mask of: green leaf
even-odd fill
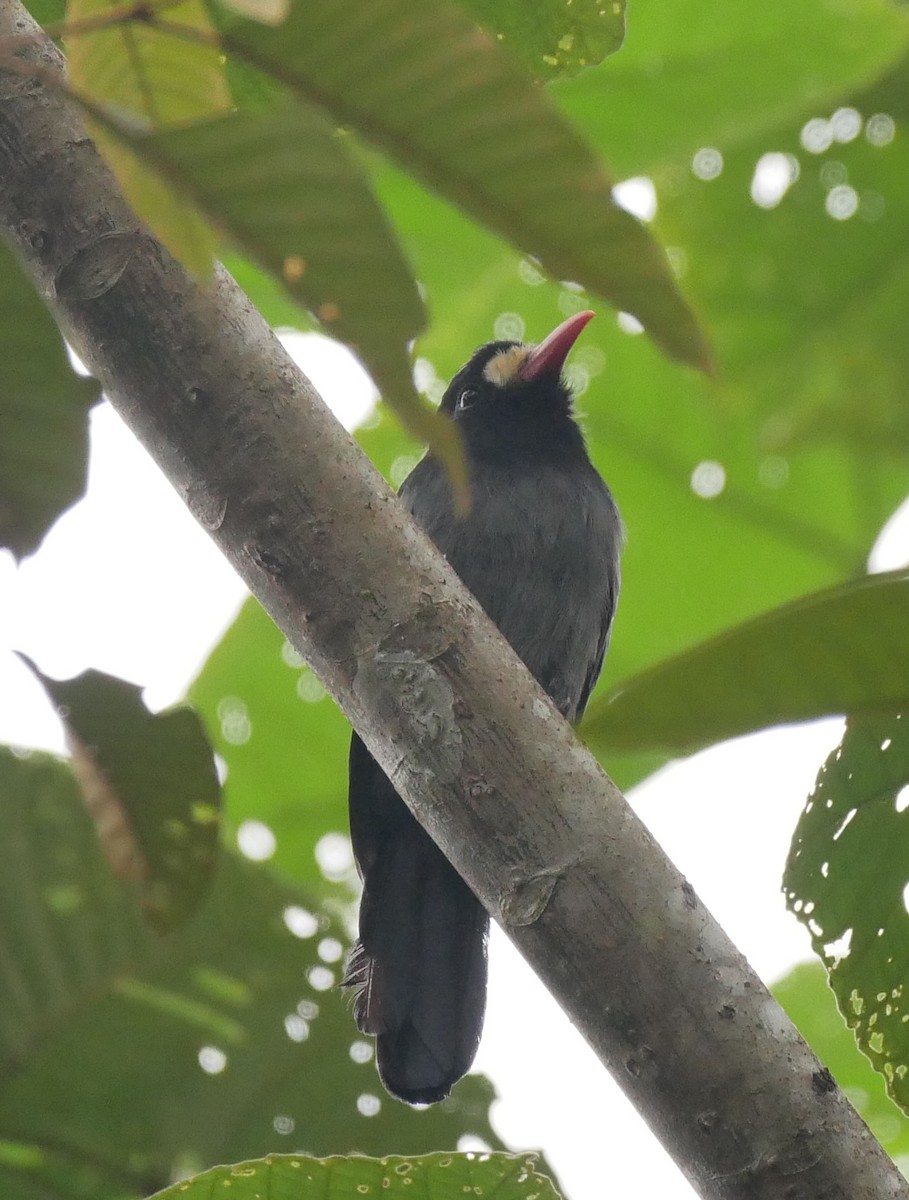
[[[625,33],[625,0],[576,0],[569,6],[562,0],[536,0],[532,5],[516,0],[465,0],[464,6],[513,56],[518,57],[533,74],[544,79],[573,76],[586,68],[596,65],[621,47]]]
[[[67,20],[74,32],[67,38],[68,80],[76,96],[117,114],[120,120],[135,128],[156,129],[226,111],[230,103],[220,51],[203,0],[185,0],[167,10],[168,18],[180,33],[165,32],[152,20],[124,20],[121,7],[109,0],[68,0]],[[197,275],[210,274],[215,240],[207,225],[133,155],[97,119],[91,122],[93,134],[132,206],[176,256]]]
[[[356,879],[349,853],[327,877],[319,863],[320,846],[347,845],[346,774],[350,729],[345,719],[310,670],[301,661],[256,601],[249,599],[189,690],[189,698],[211,729],[216,750],[227,766],[226,814],[234,828],[245,820],[261,820],[273,830],[278,841],[272,864],[287,877],[303,882],[313,893],[349,900]]]
[[[774,995],[890,1156],[895,1159],[909,1154],[909,1121],[888,1097],[882,1077],[873,1070],[868,1060],[859,1050],[852,1035],[838,1012],[833,994],[827,984],[826,972],[819,962],[798,964],[772,988]],[[822,1076],[813,1082],[816,1089],[823,1090],[830,1083]]]
[[[592,705],[584,725],[584,736],[603,750],[685,753],[760,728],[835,714],[878,713],[909,704],[909,571],[872,576],[811,595],[741,625],[625,681]]]
[[[147,136],[131,136],[130,142],[222,228],[231,242],[279,279],[294,298],[317,317],[328,332],[349,344],[372,369],[390,402],[409,388],[416,401],[406,346],[425,326],[425,312],[409,267],[356,159],[350,153],[347,140],[318,110],[289,100],[276,111],[251,114],[240,113]]]
[[[67,681],[49,680],[25,655],[20,655],[53,701],[65,725],[73,755],[73,766],[87,808],[96,825],[102,847],[114,874],[136,886],[148,921],[164,933],[185,921],[201,904],[210,888],[217,858],[220,789],[211,748],[197,713],[185,706],[154,715],[142,703],[141,688],[94,670]]]
[[[290,296],[283,279],[275,277],[252,261],[236,252],[225,252],[220,256],[223,264],[273,329],[288,328],[297,330],[312,331],[318,329],[318,320]]]
[[[65,0],[30,0],[26,6],[27,10],[39,24],[45,27],[64,21],[65,13]]]
[[[904,1111],[909,1111],[909,1009],[905,992],[909,958],[909,917],[905,900],[907,884],[906,850],[909,819],[909,709],[874,720],[849,720],[841,746],[825,762],[798,824],[782,881],[788,906],[811,933],[813,945],[827,967],[839,1008],[864,1053],[884,1076],[889,1094]]]
[[[633,8],[623,49],[594,71],[551,85],[554,96],[591,142],[608,153],[610,163],[622,176],[663,173],[667,193],[686,177],[698,148],[717,147],[725,154],[738,145],[761,141],[761,151],[774,149],[777,129],[788,123],[798,129],[808,118],[828,114],[845,102],[850,90],[867,84],[892,65],[909,47],[909,13],[886,0],[805,0],[795,6],[786,0],[767,0],[758,6],[747,0],[728,0],[723,7],[723,20],[716,20],[716,11],[696,0],[677,0],[670,6],[646,3]],[[739,228],[711,226],[716,250],[738,237]]]
[[[77,376],[71,367],[57,326],[6,246],[0,242],[0,547],[8,547],[17,558],[34,552],[54,520],[84,493],[88,445],[88,409],[99,397],[99,385],[93,380]],[[46,236],[35,230],[35,238]]]
[[[149,931],[131,890],[111,876],[67,766],[43,754],[22,758],[0,748],[0,1192],[5,1197],[116,1200],[147,1195],[183,1174],[239,1158],[254,1158],[300,1145],[319,1155],[359,1151],[379,1156],[407,1144],[416,1154],[453,1146],[468,1132],[497,1148],[502,1145],[487,1121],[492,1088],[482,1077],[466,1078],[447,1102],[422,1113],[390,1100],[381,1091],[366,1041],[360,1038],[336,982],[347,939],[344,923],[320,911],[306,890],[278,885],[264,870],[225,853],[207,903],[181,929],[162,938]]]
[[[824,116],[815,132],[817,153],[806,152],[801,145],[802,119],[726,151],[721,178],[704,182],[687,171],[677,179],[664,211],[666,238],[692,246],[685,281],[695,294],[710,294],[719,368],[737,384],[727,390],[728,402],[752,407],[766,453],[784,459],[800,445],[850,444],[854,455],[869,451],[886,462],[909,447],[909,419],[902,397],[909,380],[909,353],[898,331],[907,295],[905,238],[909,209],[901,184],[909,168],[909,148],[904,140],[875,141],[895,85],[904,91],[909,83],[909,60],[904,60],[891,78],[868,92],[843,97],[837,142]],[[771,150],[788,179],[785,191],[756,202],[751,195],[757,163]],[[874,503],[878,485],[876,473],[865,471],[851,488]],[[736,254],[732,257],[714,235],[717,228],[736,229]]]
[[[424,325],[425,311],[408,266],[356,160],[350,154],[344,138],[318,110],[303,104],[286,102],[276,110],[232,115],[148,135],[134,132],[128,125],[109,115],[104,120],[147,166],[181,193],[237,246],[282,282],[291,295],[312,311],[328,332],[346,342],[364,362],[387,401],[414,436],[431,444],[459,487],[467,482],[460,443],[454,427],[424,402],[414,387],[408,345]]]
[[[370,1159],[360,1156],[341,1158],[317,1159],[301,1155],[279,1156],[217,1168],[163,1191],[156,1200],[206,1200],[226,1187],[235,1200],[261,1200],[262,1195],[289,1200],[317,1195],[323,1200],[354,1200],[361,1195],[408,1197],[412,1188],[429,1200],[450,1200],[465,1193],[480,1196],[495,1194],[497,1200],[557,1200],[559,1194],[548,1177],[537,1172],[537,1156],[532,1154],[514,1155],[499,1153],[478,1155],[470,1153]]]
[[[637,316],[664,350],[686,362],[704,367],[710,356],[696,320],[679,294],[664,256],[645,228],[612,202],[610,181],[593,154],[540,89],[457,8],[440,0],[379,0],[366,6],[355,0],[323,0],[318,4],[296,4],[280,31],[238,21],[225,36],[226,48],[284,81],[306,99],[318,103],[460,207],[536,256],[551,275],[576,281]]]

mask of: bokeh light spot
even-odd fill
[[[691,490],[700,497],[707,499],[714,498],[722,493],[726,484],[726,472],[722,464],[708,459],[698,464],[692,473],[690,482]]]
[[[825,200],[825,209],[829,216],[837,220],[846,220],[854,216],[858,209],[859,201],[858,195],[854,188],[848,185],[840,185],[831,189]]]
[[[251,861],[260,862],[268,860],[274,855],[277,844],[275,834],[268,825],[258,820],[249,819],[242,822],[237,831],[237,843],[241,853]]]
[[[695,154],[692,161],[692,172],[700,180],[709,181],[718,177],[723,169],[723,155],[718,149],[711,147],[702,147]]]
[[[207,1045],[200,1048],[197,1058],[199,1065],[204,1072],[210,1075],[219,1074],[225,1070],[228,1062],[227,1056],[223,1050],[215,1046]]]

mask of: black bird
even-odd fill
[[[440,406],[461,430],[470,474],[471,508],[466,517],[457,515],[445,468],[431,456],[424,457],[404,482],[399,496],[569,722],[579,720],[602,665],[618,594],[622,525],[613,498],[589,459],[562,370],[568,352],[593,313],[583,312],[566,320],[537,346],[501,340],[482,346],[452,379]],[[350,748],[349,802],[352,845],[363,883],[358,939],[343,983],[355,989],[353,1007],[359,1031],[375,1036],[378,1071],[389,1093],[412,1104],[442,1100],[471,1066],[478,1045],[485,1011],[488,916],[474,895],[409,811],[356,734]]]

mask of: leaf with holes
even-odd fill
[[[162,932],[186,920],[208,894],[217,857],[220,790],[212,750],[196,712],[185,706],[154,715],[145,708],[139,687],[94,670],[68,681],[49,680],[25,655],[20,655],[54,702],[65,725],[84,802],[95,823],[102,847],[114,874],[137,887],[149,921]]]
[[[111,875],[67,764],[40,753],[22,757],[0,747],[0,1118],[0,1196],[7,1197],[64,1197],[68,1200],[113,1200],[148,1195],[188,1172],[240,1158],[255,1158],[302,1143],[315,1155],[340,1154],[353,1148],[378,1156],[407,1144],[416,1154],[455,1144],[467,1134],[501,1149],[487,1117],[494,1090],[478,1075],[463,1080],[447,1102],[423,1113],[384,1098],[367,1041],[359,1036],[336,981],[348,944],[345,922],[321,909],[307,890],[280,884],[261,868],[225,852],[207,902],[179,929],[162,937],[149,930],[131,888]]]
[[[841,713],[878,713],[909,704],[909,573],[902,571],[865,578],[811,595],[731,629],[624,682],[592,706],[582,731],[591,744],[605,750],[687,752],[734,736],[776,724]]]
[[[558,1200],[559,1194],[550,1179],[538,1171],[536,1154],[513,1155],[502,1153],[445,1153],[414,1157],[388,1157],[377,1160],[360,1156],[318,1159],[302,1155],[272,1156],[262,1160],[219,1167],[163,1191],[157,1200],[205,1200],[227,1187],[233,1200],[260,1200],[263,1194],[293,1200],[317,1194],[322,1200],[352,1200],[360,1194],[404,1199],[415,1193],[430,1200],[440,1200],[464,1194],[483,1196],[495,1194],[496,1200]]]
[[[823,967],[818,961],[800,963],[772,987],[773,994],[877,1138],[893,1160],[909,1154],[909,1118],[903,1115],[888,1096],[883,1078],[874,1071],[868,1060],[859,1050],[851,1033],[842,1020]],[[820,1092],[830,1085],[828,1078],[822,1075],[813,1080],[814,1088]]]
[[[68,362],[65,347],[56,324],[6,246],[0,243],[0,486],[0,546],[8,547],[17,558],[34,552],[53,521],[84,493],[88,446],[88,408],[100,398],[97,381],[77,376]],[[36,229],[34,238],[46,236]]]
[[[873,720],[849,720],[843,741],[823,766],[796,829],[785,870],[784,885],[788,906],[809,930],[815,949],[825,962],[840,1009],[865,1054],[885,1077],[889,1094],[904,1111],[909,1111],[909,996],[905,993],[909,966],[909,916],[906,899],[909,882],[906,850],[909,822],[909,709]]]
[[[356,131],[445,198],[538,258],[546,271],[558,278],[572,280],[636,315],[663,350],[683,361],[704,368],[710,359],[698,322],[678,291],[667,259],[646,228],[612,201],[611,182],[594,154],[563,117],[547,94],[457,7],[442,0],[372,0],[322,0],[318,3],[294,5],[288,21],[278,30],[236,20],[224,34],[226,48],[330,112],[334,120]]]
[[[222,59],[204,4],[199,0],[185,0],[166,9],[174,30],[164,32],[154,21],[136,19],[134,12],[125,20],[122,7],[108,0],[69,0],[67,50],[69,83],[76,95],[118,114],[119,119],[133,128],[153,130],[227,111],[231,104]],[[152,227],[168,248],[198,275],[210,273],[215,239],[203,220],[158,177],[96,120],[91,123],[94,136],[134,209]]]

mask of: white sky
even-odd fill
[[[49,674],[63,679],[92,666],[145,685],[147,702],[155,709],[179,698],[233,617],[245,593],[235,574],[113,411],[106,404],[93,411],[91,468],[87,497],[58,521],[38,553],[16,569],[10,556],[0,552],[0,742],[64,749],[58,722],[39,687],[10,651],[25,651]],[[841,722],[831,720],[806,727],[777,730],[722,745],[662,771],[632,794],[634,807],[756,970],[769,982],[809,955],[807,935],[784,909],[779,887],[790,835],[820,763],[840,738]],[[493,1078],[501,1096],[493,1116],[502,1137],[517,1149],[543,1147],[571,1200],[593,1200],[608,1191],[624,1196],[670,1200],[695,1194],[507,939],[495,930],[491,948],[491,985],[486,1028],[476,1066]],[[292,335],[292,350],[327,400],[341,406],[347,423],[361,419],[371,404],[371,384],[346,352],[317,335]],[[883,535],[872,561],[877,570],[900,566],[909,558],[909,511],[904,509]]]

